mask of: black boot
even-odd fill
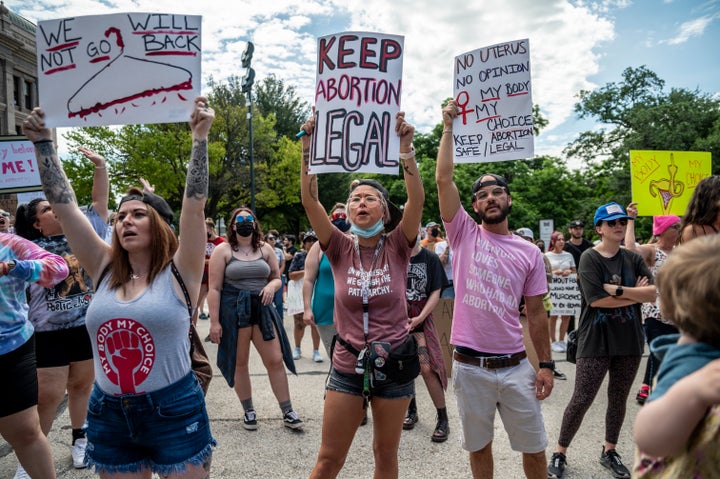
[[[430,439],[434,442],[445,442],[448,438],[449,433],[450,431],[448,417],[446,408],[437,408],[437,423],[433,434]]]
[[[413,396],[409,405],[403,424],[403,430],[409,430],[413,429],[418,421],[418,417],[415,399]]]

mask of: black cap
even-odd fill
[[[570,224],[569,226],[570,228],[579,227],[584,227],[584,222],[580,220],[573,220]]]
[[[499,175],[491,174],[492,173],[487,173],[480,176],[472,185],[472,193],[474,196],[477,191],[486,186],[496,185],[501,187],[505,189],[508,194],[510,194],[509,187],[505,178]],[[483,182],[481,180],[488,176],[494,178],[491,180],[487,180]]]
[[[353,181],[350,192],[354,191],[355,188],[362,185],[370,186],[378,190],[384,198],[388,206],[390,219],[385,225],[385,230],[389,232],[398,225],[402,218],[402,211],[389,200],[389,194],[386,188],[377,181],[372,179],[360,179]]]
[[[173,211],[165,200],[158,195],[148,192],[144,192],[143,195],[128,195],[123,197],[118,206],[118,210],[124,202],[134,200],[140,201],[150,206],[171,226],[174,218]]]

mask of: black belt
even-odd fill
[[[523,351],[512,354],[493,356],[476,357],[467,355],[459,352],[456,349],[453,353],[453,357],[456,361],[488,369],[499,369],[513,367],[519,365],[521,360],[527,357],[526,351]]]

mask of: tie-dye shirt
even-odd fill
[[[6,275],[0,276],[0,354],[6,354],[16,349],[25,343],[33,335],[33,325],[27,320],[28,308],[25,291],[28,282],[36,282],[45,287],[51,287],[63,280],[68,274],[68,267],[62,257],[51,253],[41,248],[30,241],[14,234],[0,233],[0,262],[15,261],[15,267]]]

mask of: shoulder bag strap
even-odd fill
[[[173,261],[171,260],[170,264],[172,272],[179,284],[183,292],[188,310],[190,319],[192,319],[192,306],[189,294],[182,278]]]

